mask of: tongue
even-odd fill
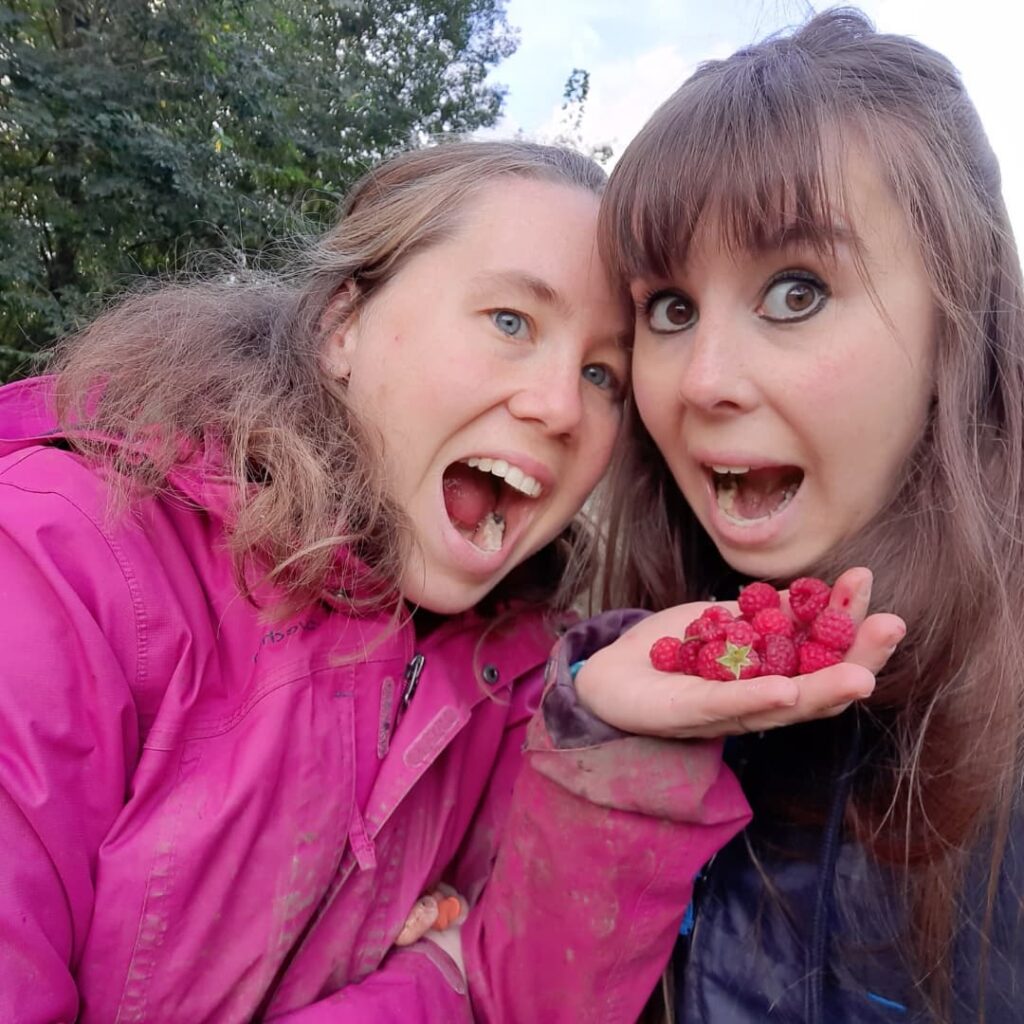
[[[761,518],[776,510],[781,504],[787,487],[795,482],[792,471],[781,468],[768,468],[757,470],[752,470],[741,476],[732,478],[735,482],[732,505],[732,513],[740,518],[751,519]]]
[[[456,525],[475,528],[482,519],[494,510],[496,503],[495,484],[489,474],[484,474],[461,463],[455,463],[446,470],[443,483],[445,505],[449,516]]]

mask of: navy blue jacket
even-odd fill
[[[840,723],[817,723],[731,741],[727,754],[754,808],[754,822],[713,860],[705,871],[683,925],[673,961],[676,1024],[931,1024],[906,963],[905,915],[896,878],[867,857],[858,844],[843,837],[842,820],[861,743],[854,712],[847,712]],[[986,1024],[1024,1023],[1024,923],[1020,906],[1024,887],[1024,817],[1017,815],[1003,861],[986,978],[980,979],[981,948],[978,926],[983,917],[989,858],[983,850],[969,875],[953,950],[953,1023],[978,1022],[983,989]],[[800,825],[779,821],[758,807],[768,802],[769,786],[787,785],[786,760],[810,777],[820,758],[808,754],[824,737],[839,751],[821,778],[791,779],[825,788],[830,795],[818,820]]]

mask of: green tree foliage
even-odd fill
[[[560,127],[553,141],[586,154],[601,164],[606,166],[614,154],[611,145],[607,143],[588,144],[584,141],[582,127],[590,91],[590,74],[586,69],[573,68],[566,81],[563,91],[563,100],[561,111]]]
[[[316,213],[316,197],[330,199],[379,158],[442,132],[468,132],[496,121],[503,96],[484,76],[516,46],[500,0],[9,0],[0,7],[0,379],[137,277],[179,267],[186,251],[226,250],[240,260],[289,227],[298,208]]]

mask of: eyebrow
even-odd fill
[[[838,219],[827,226],[802,221],[785,224],[776,231],[766,235],[756,246],[757,251],[767,253],[793,246],[810,245],[817,247],[828,237],[835,243],[847,244],[858,250],[861,246],[860,238],[853,229]]]
[[[471,284],[473,288],[504,287],[528,293],[539,302],[552,307],[563,313],[569,313],[570,305],[563,296],[542,279],[526,272],[518,271],[499,271],[479,275],[471,280]]]

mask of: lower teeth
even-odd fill
[[[761,515],[751,517],[741,516],[734,510],[735,502],[739,489],[738,485],[733,479],[720,483],[716,483],[716,496],[719,507],[733,521],[743,524],[753,524],[765,521],[780,512],[786,507],[797,491],[799,484],[791,484],[784,489],[779,500],[774,508]]]
[[[501,549],[506,524],[503,516],[497,512],[491,512],[480,521],[472,538],[472,543],[483,551],[490,552],[495,552]]]

